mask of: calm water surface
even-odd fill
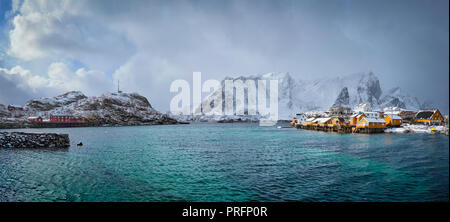
[[[449,201],[449,138],[442,135],[414,134],[390,134],[364,135],[340,134],[271,127],[260,127],[256,124],[244,123],[225,124],[207,123],[195,123],[188,125],[163,126],[117,127],[46,129],[29,129],[21,131],[69,133],[72,145],[69,149],[0,149],[0,201]],[[75,146],[78,141],[85,143],[83,147]]]

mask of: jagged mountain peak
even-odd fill
[[[387,106],[397,106],[412,109],[420,109],[420,104],[416,98],[411,96],[399,88],[396,88],[383,92],[379,79],[373,72],[362,72],[334,77],[311,80],[295,79],[288,73],[270,73],[259,75],[243,76],[228,79],[239,79],[244,80],[251,79],[255,80],[260,79],[278,79],[279,83],[278,87],[279,115],[280,119],[291,119],[296,113],[316,110],[327,110],[333,106],[342,106],[353,107],[358,104],[367,104],[376,109],[381,109]],[[222,95],[218,92],[214,92],[212,97]]]
[[[382,108],[385,107],[398,107],[403,109],[407,109],[418,110],[422,108],[422,105],[417,98],[410,95],[410,93],[405,90],[404,90],[399,87],[395,87],[386,91],[382,96],[380,100],[379,106]]]
[[[348,92],[348,88],[346,87],[344,87],[341,91],[336,100],[332,106],[333,107],[343,106],[347,106],[350,105],[350,97]]]

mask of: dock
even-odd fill
[[[384,128],[362,128],[350,126],[340,125],[323,125],[325,126],[317,125],[309,125],[297,124],[296,123],[295,128],[300,129],[329,132],[346,133],[356,133],[369,134],[380,133],[384,133]]]

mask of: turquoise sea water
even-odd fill
[[[364,135],[340,134],[271,127],[259,127],[257,123],[218,124],[214,123],[196,123],[188,125],[161,126],[115,127],[46,129],[28,129],[22,131],[70,133],[72,147],[64,149],[0,149],[0,201],[449,201],[449,138],[443,135],[413,134],[388,134]],[[81,148],[75,145],[79,140],[85,144]]]

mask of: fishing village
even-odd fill
[[[394,132],[411,133],[415,131],[430,131],[430,133],[442,133],[448,135],[448,117],[444,117],[438,109],[416,111],[399,109],[384,109],[384,111],[371,111],[367,109],[357,109],[351,110],[350,108],[341,106],[330,108],[327,112],[304,113],[297,114],[295,118],[290,122],[290,126],[299,129],[314,130],[319,131],[343,133],[362,133],[366,134],[381,133],[390,133]],[[367,104],[363,104],[359,107],[367,107]]]

